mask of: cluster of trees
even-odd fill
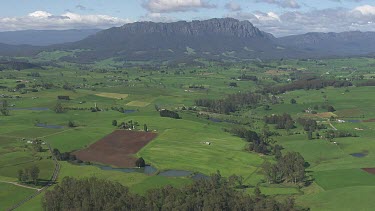
[[[146,165],[145,160],[141,157],[137,159],[135,163],[136,167],[140,167],[139,168],[147,166]]]
[[[67,152],[62,153],[57,149],[56,148],[52,150],[54,151],[52,152],[54,156],[55,156],[57,160],[62,161],[67,161],[81,163],[83,162],[78,159],[77,159],[76,155],[72,154],[73,153]]]
[[[337,87],[335,88],[352,86],[353,85],[351,82],[344,80],[329,80],[312,77],[310,78],[304,79],[292,82],[292,83],[279,86],[276,86],[266,87],[261,91],[264,93],[280,94],[289,91],[299,90],[303,89],[307,90],[314,89],[321,89],[330,86]]]
[[[203,85],[189,85],[189,88],[192,89],[205,89],[205,86]]]
[[[233,133],[232,134],[244,139],[245,141],[249,142],[249,144],[246,149],[250,151],[253,151],[259,153],[266,154],[270,154],[275,153],[274,147],[270,144],[274,142],[272,138],[270,137],[273,135],[277,135],[277,134],[270,131],[269,130],[267,126],[265,126],[260,134],[254,131],[248,130],[245,128],[233,128],[227,132]]]
[[[35,184],[33,185],[37,185],[38,183],[38,181],[40,170],[36,165],[34,165],[29,168],[22,169],[18,170],[18,179],[19,181],[24,183],[32,181]]]
[[[40,73],[38,72],[30,72],[32,73],[28,73],[27,76],[34,77],[41,77]]]
[[[68,122],[68,127],[72,128],[77,127],[77,125],[74,121],[70,120]]]
[[[230,82],[229,85],[229,87],[237,87],[238,86],[236,82]]]
[[[118,124],[118,128],[123,129],[135,129],[138,125],[139,127],[139,123],[136,121],[133,122],[133,120],[129,120],[128,122],[120,122],[122,123]],[[112,125],[115,126],[114,124],[115,122],[114,121],[118,122],[115,120],[113,121],[112,120]]]
[[[324,136],[327,140],[331,140],[335,138],[350,137],[357,137],[357,134],[346,131],[333,130],[329,130],[327,131],[326,131]]]
[[[43,150],[42,145],[43,141],[38,139],[34,140],[32,142],[32,147],[35,152],[42,152]]]
[[[375,80],[369,80],[358,84],[358,86],[375,86]]]
[[[284,129],[289,130],[295,128],[293,119],[292,118],[290,114],[287,114],[285,113],[281,115],[277,115],[265,116],[264,118],[264,122],[267,124],[274,124],[276,125],[276,129]]]
[[[119,113],[124,113],[125,111],[126,110],[122,107],[111,107],[111,110],[121,112]]]
[[[297,183],[305,181],[305,173],[306,163],[304,159],[300,153],[296,152],[289,152],[284,155],[285,156],[281,156],[277,159],[277,163],[273,164],[269,162],[263,163],[263,170],[267,179],[268,183],[280,183],[284,182],[291,183]]]
[[[251,196],[235,189],[233,184],[218,173],[213,175],[208,180],[200,180],[181,188],[176,188],[169,186],[151,190],[143,196],[131,193],[128,188],[119,183],[110,181],[103,179],[93,178],[77,179],[69,177],[64,178],[61,183],[55,186],[53,190],[49,190],[45,193],[42,204],[44,210],[148,210],[189,210],[193,211],[206,210],[234,210],[247,211],[276,210],[287,211],[299,210],[295,205],[293,199],[288,199],[284,201],[265,196],[257,189],[255,196]]]
[[[70,97],[68,96],[57,96],[57,99],[60,100],[70,100]]]
[[[4,101],[0,102],[0,113],[4,116],[9,116],[9,110],[8,106],[9,108],[8,101],[6,100],[2,100]]]
[[[72,90],[70,91],[74,90],[74,86],[67,83],[65,84],[61,87],[65,90]]]
[[[161,111],[160,109],[160,116],[163,117],[167,117],[177,119],[181,119],[181,118],[177,112],[171,111],[166,109],[162,109]]]
[[[244,81],[258,81],[258,80],[257,76],[243,74],[237,78]]]
[[[63,106],[61,102],[57,102],[54,108],[52,109],[56,112],[54,113],[65,113],[66,111],[66,110]]]
[[[316,121],[312,119],[304,118],[298,118],[297,121],[299,125],[300,123],[303,127],[305,131],[310,131],[312,132],[318,129],[318,125]]]
[[[20,83],[16,85],[15,89],[18,90],[25,88],[26,88],[26,85],[24,83]]]
[[[229,95],[226,97],[222,99],[217,99],[219,100],[204,98],[195,100],[196,107],[197,106],[206,107],[209,111],[219,113],[230,114],[228,113],[234,112],[242,108],[247,107],[257,107],[261,101],[262,100],[262,96],[254,93],[249,92],[247,93],[238,93]]]

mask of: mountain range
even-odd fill
[[[45,46],[62,43],[75,42],[83,39],[100,31],[100,29],[81,29],[79,30],[75,29],[70,30],[32,30],[12,31],[0,32],[0,42],[4,44],[15,45],[26,45],[41,46]]]
[[[375,32],[358,32],[360,31],[337,33],[310,33],[277,38],[271,34],[260,30],[248,21],[241,21],[230,18],[203,20],[190,22],[182,21],[170,23],[139,22],[127,24],[100,31],[95,30],[83,31],[37,31],[47,37],[65,37],[59,39],[45,38],[44,42],[25,38],[25,43],[17,41],[16,36],[12,42],[8,39],[7,43],[20,44],[30,44],[28,45],[18,45],[0,44],[0,50],[0,55],[34,55],[41,51],[67,50],[82,49],[73,56],[63,57],[65,61],[80,62],[91,62],[112,57],[120,61],[156,61],[177,60],[187,58],[203,58],[217,60],[231,61],[257,59],[306,58],[326,57],[355,56],[367,55],[375,52]],[[0,43],[4,40],[0,32]],[[19,33],[26,35],[25,31]],[[39,45],[38,47],[29,45]],[[46,46],[42,45],[53,44]]]

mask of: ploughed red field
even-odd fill
[[[73,153],[77,156],[77,158],[83,161],[87,161],[105,164],[114,166],[119,167],[134,167],[137,159],[134,155],[158,135],[156,133],[146,132],[133,131],[121,130],[117,130],[106,136],[100,140],[91,145],[87,148]]]
[[[375,174],[375,168],[364,168],[361,170],[363,170],[371,174]]]

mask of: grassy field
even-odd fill
[[[55,167],[45,146],[43,152],[35,152],[27,141],[38,138],[63,152],[70,152],[85,148],[99,140],[117,128],[111,124],[114,119],[119,123],[132,121],[139,123],[135,130],[142,130],[145,123],[149,130],[159,134],[156,138],[134,156],[142,157],[160,172],[168,170],[184,170],[209,175],[218,171],[225,177],[235,174],[243,177],[248,188],[242,191],[252,194],[255,186],[259,185],[262,193],[282,198],[288,196],[294,197],[298,205],[311,208],[311,210],[370,210],[375,204],[370,198],[375,192],[375,176],[365,172],[360,169],[375,167],[375,122],[364,122],[375,117],[375,99],[373,95],[375,87],[359,87],[337,88],[329,87],[319,90],[295,90],[277,96],[283,103],[269,104],[269,110],[261,106],[254,108],[246,108],[229,115],[212,113],[195,108],[194,100],[201,98],[219,99],[229,94],[257,90],[269,86],[289,83],[289,78],[310,75],[321,76],[328,79],[341,79],[347,77],[355,83],[362,82],[354,78],[360,75],[371,76],[374,72],[368,65],[375,63],[374,59],[360,58],[317,61],[301,61],[295,60],[271,61],[264,67],[259,67],[254,63],[225,66],[211,64],[204,67],[185,67],[150,70],[139,68],[118,68],[119,63],[112,60],[101,61],[94,65],[87,65],[87,70],[81,70],[77,64],[61,63],[61,67],[46,66],[45,69],[16,71],[10,70],[0,71],[0,85],[10,88],[0,90],[0,94],[6,95],[10,110],[10,116],[0,116],[0,181],[17,181],[17,171],[35,165],[41,169],[40,180],[49,180]],[[222,120],[237,120],[243,126],[259,132],[264,124],[262,117],[289,112],[295,120],[300,117],[313,118],[330,128],[328,120],[332,115],[336,117],[330,123],[339,130],[355,133],[359,137],[335,138],[334,143],[323,139],[307,140],[307,135],[300,125],[288,133],[284,130],[276,130],[272,124],[269,128],[281,134],[273,138],[284,147],[284,151],[299,151],[309,164],[307,171],[313,183],[305,188],[288,184],[272,185],[266,183],[261,168],[262,164],[273,157],[247,152],[245,148],[246,142],[222,130],[237,126],[227,122],[217,122],[202,118],[202,114]],[[88,177],[93,176],[113,180],[127,186],[135,193],[144,194],[151,189],[168,185],[179,187],[191,183],[192,179],[188,177],[164,177],[156,174],[150,176],[140,173],[131,173],[103,170],[95,166],[82,166],[60,161],[61,169],[58,182],[65,177]],[[0,209],[6,208],[31,194],[32,190],[0,182]],[[52,54],[42,53],[30,61],[54,60],[75,52],[55,52]],[[156,108],[168,109],[178,111],[182,119],[161,118]],[[41,195],[22,206],[19,210],[41,210]],[[327,102],[337,110],[329,114],[326,109],[319,108],[315,115],[304,113],[308,109]],[[63,113],[54,113],[57,97],[63,95],[70,96],[70,101],[60,101],[63,107],[70,109]],[[26,88],[38,87],[38,92],[16,90],[12,89],[19,83],[25,83]],[[243,74],[257,76],[259,81],[245,81],[236,79]],[[47,82],[54,85],[49,89],[35,86]],[[54,126],[62,126],[57,129],[37,126],[39,124]],[[352,153],[365,153],[364,157],[352,157]],[[355,67],[359,70],[354,73],[343,67]],[[40,77],[29,76],[31,72],[40,72]],[[114,108],[123,108],[131,113],[122,113]],[[77,127],[71,128],[67,125],[69,121],[73,121]],[[90,112],[95,105],[102,111]],[[238,87],[229,87],[230,82],[235,82]],[[295,99],[298,103],[290,104],[291,99]],[[337,119],[346,121],[340,124]]]

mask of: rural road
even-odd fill
[[[60,171],[60,165],[58,161],[54,155],[51,147],[50,144],[46,143],[48,147],[53,159],[55,164],[55,168],[52,176],[50,180],[47,185],[46,185],[40,189],[35,189],[37,191],[28,197],[21,201],[11,207],[7,209],[7,211],[11,211],[16,209],[18,208],[25,203],[34,198],[47,189],[55,183],[58,177],[58,175]],[[18,186],[27,188],[31,188],[31,187],[21,185],[16,183],[17,184],[12,183],[15,185],[19,185]],[[35,188],[32,188],[33,189]]]
[[[331,126],[333,130],[337,131],[338,129],[332,125],[332,123],[328,120],[329,125]]]
[[[21,187],[22,187],[35,190],[39,191],[43,189],[40,189],[24,185],[20,184],[16,182],[1,181],[0,182],[2,183],[6,183],[14,185]]]

